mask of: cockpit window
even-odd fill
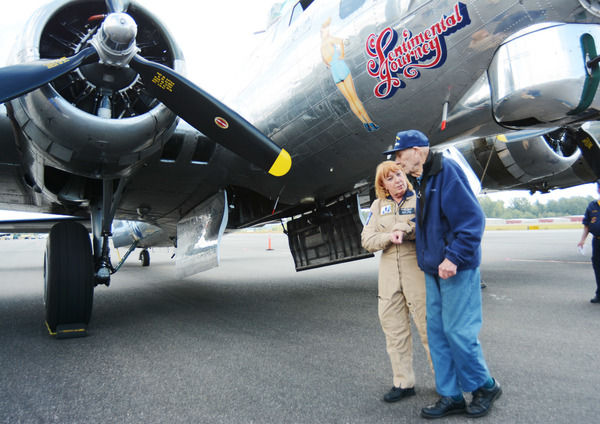
[[[299,3],[295,5],[292,11],[292,12],[289,24],[290,26],[296,21],[303,11],[304,10],[301,5],[301,3]]]
[[[340,0],[339,14],[340,18],[344,19],[360,8],[362,6],[363,6],[366,0]]]
[[[305,10],[312,4],[313,0],[300,0],[293,8],[289,23],[290,26],[295,22],[302,13]]]

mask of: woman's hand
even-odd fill
[[[393,244],[401,244],[403,240],[403,232],[398,230],[394,231],[390,234],[390,239]]]

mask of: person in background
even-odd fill
[[[392,161],[385,161],[377,167],[375,181],[376,200],[372,203],[366,225],[363,229],[361,238],[363,247],[370,252],[382,251],[379,268],[378,287],[378,313],[386,341],[386,345],[393,372],[393,387],[382,399],[387,402],[394,402],[415,394],[415,377],[413,366],[411,325],[409,315],[412,317],[426,352],[431,368],[426,326],[426,296],[424,274],[417,266],[415,246],[415,216],[416,198],[410,184],[400,166]]]
[[[436,389],[440,397],[436,403],[421,409],[421,415],[425,418],[439,418],[451,414],[465,414],[470,417],[480,417],[488,414],[493,403],[502,393],[499,383],[490,375],[478,337],[482,323],[482,302],[480,284],[481,241],[485,225],[485,217],[463,171],[455,161],[444,158],[442,154],[430,152],[428,138],[421,131],[409,130],[397,133],[394,147],[383,154],[395,154],[395,159],[409,176],[417,194],[416,238],[417,258],[419,266],[425,273],[427,296],[427,328],[430,350],[435,373]],[[472,400],[467,406],[462,392],[472,392]]]
[[[589,203],[586,210],[582,222],[583,226],[583,233],[580,241],[577,246],[582,249],[589,233],[592,233],[592,263],[596,281],[596,289],[595,296],[589,301],[592,303],[600,303],[600,200],[596,200]],[[600,179],[596,182],[599,195],[600,193]]]

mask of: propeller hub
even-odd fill
[[[130,60],[138,51],[135,41],[137,33],[137,25],[131,16],[125,13],[111,13],[105,19],[99,31],[93,38],[91,42],[96,49],[99,55],[101,63],[119,67],[127,67]]]
[[[107,47],[114,51],[124,51],[130,48],[137,34],[137,26],[134,20],[128,14],[122,13],[112,13],[107,16],[102,25],[101,30],[101,36],[103,41]]]

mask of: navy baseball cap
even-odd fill
[[[425,134],[420,131],[416,130],[409,130],[403,131],[397,133],[394,145],[392,149],[381,153],[386,155],[413,147],[424,147],[429,145],[429,141]]]

